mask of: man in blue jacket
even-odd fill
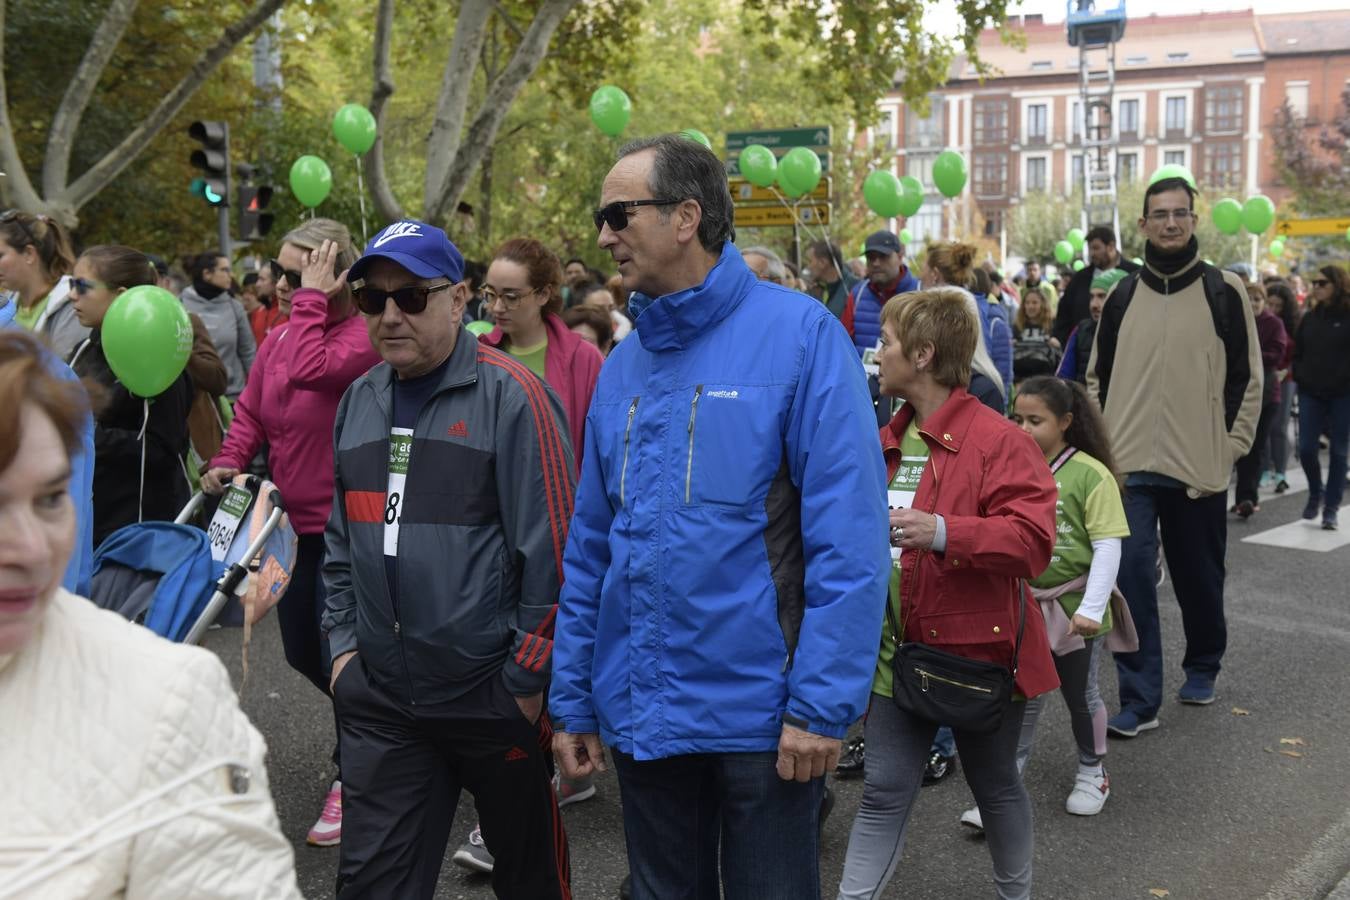
[[[636,336],[618,346],[603,368],[588,417],[581,479],[564,561],[549,704],[560,726],[553,745],[566,775],[579,778],[603,766],[602,740],[611,747],[620,783],[634,898],[717,896],[719,863],[726,897],[818,898],[817,827],[825,773],[834,768],[845,731],[864,709],[879,643],[888,561],[884,470],[863,372],[846,332],[822,304],[805,295],[755,279],[732,241],[731,202],[721,161],[702,145],[669,134],[625,146],[603,185],[595,222],[631,296]]]

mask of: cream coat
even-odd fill
[[[264,769],[265,743],[240,709],[224,666],[206,650],[168,642],[63,590],[51,599],[35,638],[14,656],[0,658],[0,898],[299,898],[292,851],[280,830]],[[65,851],[39,859],[87,828]],[[41,872],[40,882],[21,880]]]

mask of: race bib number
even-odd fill
[[[390,455],[384,515],[384,555],[396,557],[398,546],[400,519],[413,440],[413,430],[406,428],[392,428],[390,439]]]
[[[208,526],[207,533],[213,560],[223,563],[253,498],[249,491],[232,483],[228,488]]]
[[[888,491],[888,510],[911,508],[927,461],[926,456],[902,456],[900,465]],[[901,555],[901,548],[892,545],[890,549],[893,562],[898,566]]]

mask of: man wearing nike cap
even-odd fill
[[[463,278],[463,257],[440,229],[415,220],[392,223],[371,241],[347,275],[373,344],[384,361],[350,386],[337,409],[335,500],[326,535],[327,633],[333,659],[332,689],[341,725],[344,815],[337,897],[432,898],[461,789],[469,789],[480,812],[482,835],[496,862],[491,883],[498,898],[570,898],[568,851],[551,782],[550,728],[542,703],[551,668],[553,626],[573,490],[571,453],[561,404],[540,378],[512,357],[480,344],[461,326],[469,289]]]

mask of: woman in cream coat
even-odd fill
[[[198,648],[169,643],[59,587],[75,538],[75,508],[69,495],[70,453],[79,448],[79,427],[88,402],[81,387],[48,374],[37,341],[18,330],[0,330],[0,799],[0,898],[299,898],[291,848],[280,833],[264,769],[265,744],[239,708],[225,669],[213,655]]]

